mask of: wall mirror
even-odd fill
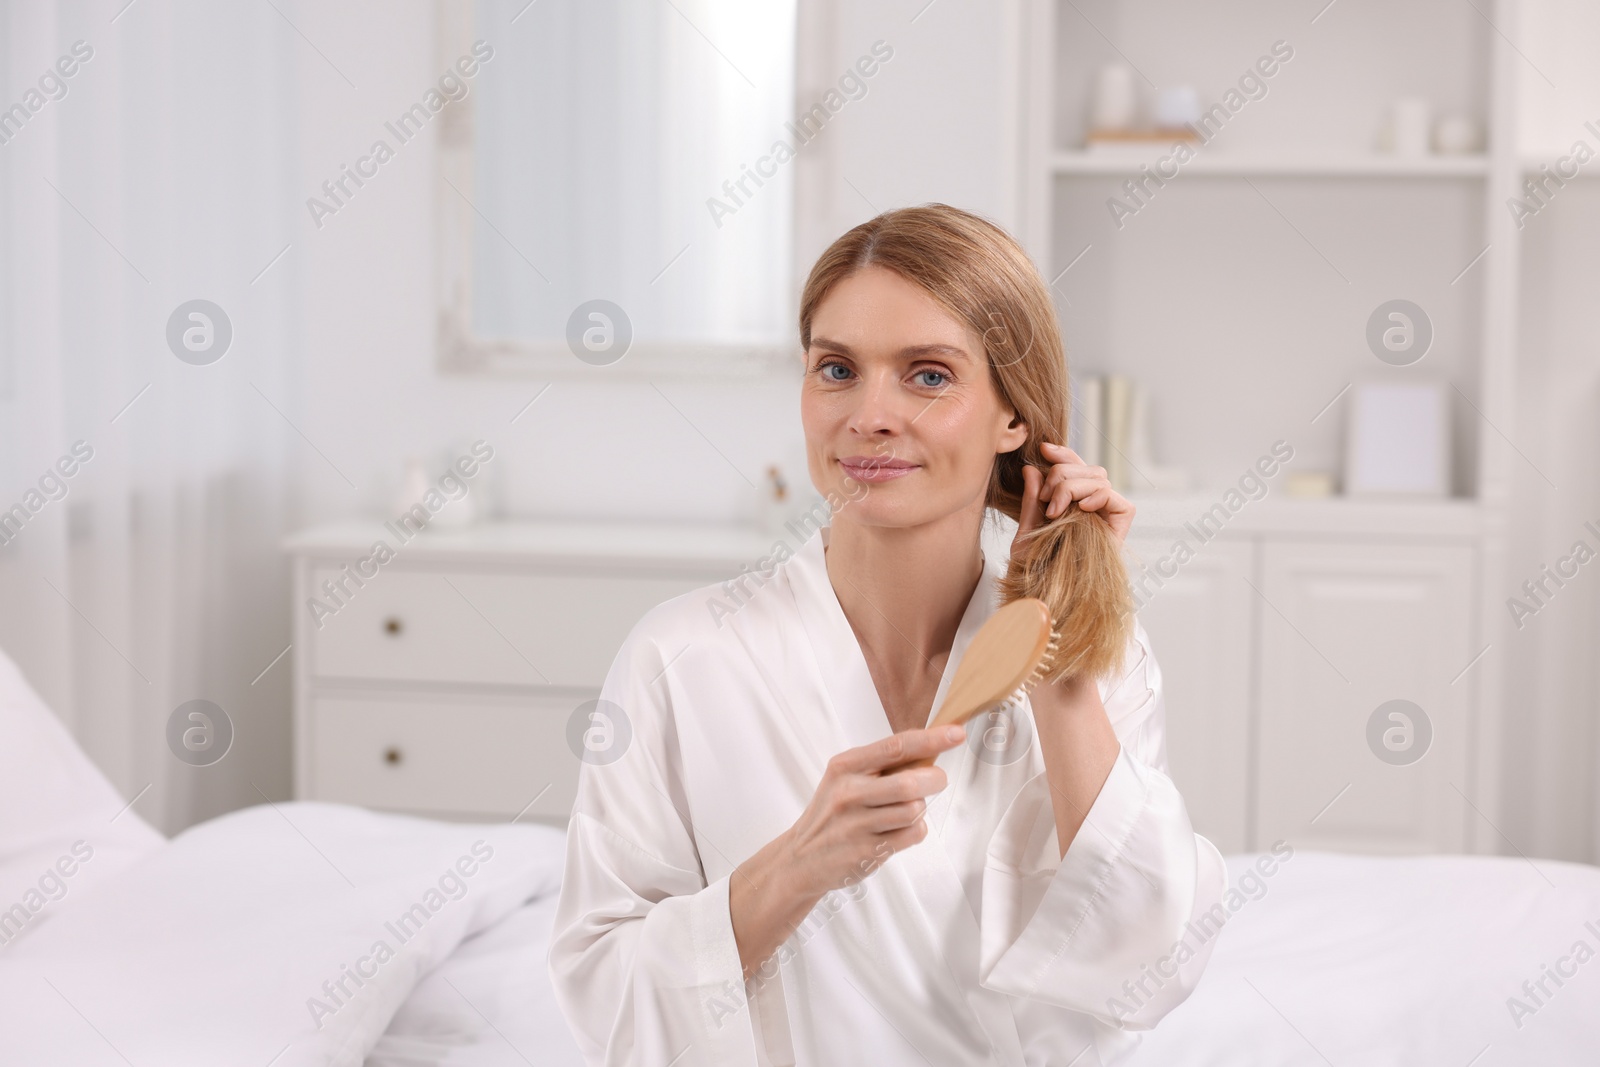
[[[794,2],[749,4],[731,0],[536,0],[526,3],[440,1],[437,7],[439,58],[437,196],[439,361],[450,372],[637,376],[767,374],[798,350],[794,321],[794,166],[778,145],[793,145],[796,15]]]

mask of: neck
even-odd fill
[[[861,644],[895,658],[916,653],[923,661],[941,662],[952,646],[956,632],[983,572],[979,535],[983,513],[981,500],[975,509],[965,509],[930,523],[909,527],[864,526],[849,520],[847,508],[834,516],[825,555],[827,574],[842,608]]]

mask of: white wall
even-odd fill
[[[1596,549],[1600,539],[1583,527],[1589,521],[1600,527],[1600,486],[1595,462],[1600,453],[1600,357],[1590,310],[1600,262],[1593,235],[1600,233],[1600,184],[1590,181],[1568,189],[1524,230],[1524,273],[1517,423],[1509,432],[1518,447],[1557,486],[1554,490],[1518,459],[1507,571],[1497,598],[1522,597],[1521,584],[1569,553],[1580,538]],[[1519,629],[1507,622],[1504,649],[1509,667],[1504,702],[1507,723],[1506,834],[1529,853],[1592,861],[1600,854],[1594,792],[1597,734],[1596,616],[1600,606],[1600,561],[1586,565]]]
[[[1600,483],[1594,467],[1600,446],[1600,346],[1594,337],[1592,308],[1594,283],[1600,271],[1594,236],[1600,233],[1600,183],[1593,181],[1599,163],[1589,163],[1584,177],[1565,186],[1523,227],[1515,424],[1501,428],[1526,458],[1512,456],[1514,487],[1506,572],[1493,597],[1527,599],[1521,587],[1584,539],[1594,549],[1600,541],[1583,527],[1587,521],[1600,526]],[[1518,627],[1508,611],[1493,654],[1505,654],[1505,756],[1503,834],[1526,853],[1594,862],[1600,855],[1600,794],[1594,786],[1600,762],[1600,683],[1594,652],[1600,633],[1600,569],[1590,563]],[[1592,58],[1600,36],[1600,10],[1582,0],[1522,0],[1516,41],[1524,58],[1518,67],[1519,149],[1531,157],[1554,160],[1580,139],[1599,149],[1600,141],[1583,123],[1600,119],[1600,81]]]

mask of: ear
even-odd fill
[[[1020,416],[1012,412],[1008,424],[1001,432],[996,450],[999,454],[1013,451],[1023,446],[1027,441],[1029,434],[1029,426]]]

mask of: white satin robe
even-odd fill
[[[584,765],[569,831],[566,866],[549,963],[558,998],[589,1063],[687,1067],[692,1064],[903,1064],[1090,1065],[1113,1062],[1193,990],[1215,943],[1204,920],[1226,891],[1226,871],[1216,846],[1193,832],[1183,800],[1166,773],[1162,677],[1141,625],[1129,647],[1125,677],[1101,682],[1101,694],[1122,751],[1064,859],[1059,852],[1044,765],[1025,702],[1013,737],[1029,743],[980,759],[975,721],[966,743],[940,756],[950,785],[929,804],[930,836],[892,857],[857,885],[825,896],[761,978],[744,985],[727,902],[733,868],[792,825],[807,804],[831,756],[892,732],[863,656],[823,565],[826,528],[796,551],[732,616],[715,617],[707,603],[733,604],[722,587],[708,587],[657,606],[638,623],[615,658],[601,693],[628,718],[612,735],[620,759]],[[997,605],[998,561],[986,558],[984,573],[962,619],[934,705],[937,709],[970,640]],[[1181,939],[1193,954],[1172,956]]]

